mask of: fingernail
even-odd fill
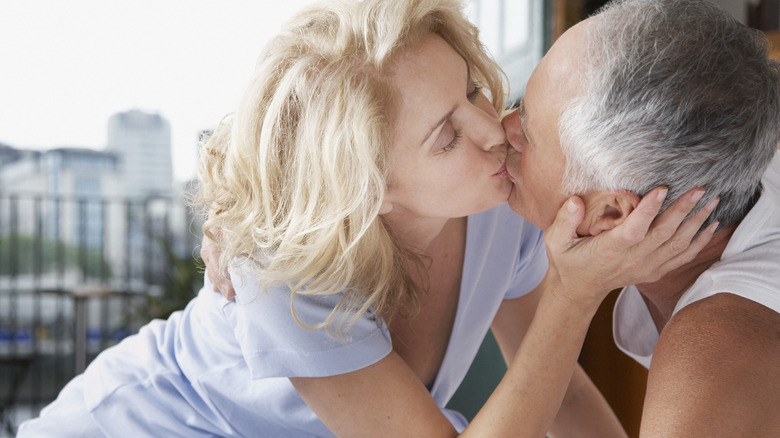
[[[574,200],[569,199],[567,202],[567,205],[566,205],[568,212],[573,213],[577,212],[578,207],[577,206],[573,201]]]
[[[711,233],[714,233],[717,229],[719,227],[719,223],[720,222],[716,221],[709,226],[707,231]]]
[[[703,196],[705,192],[706,191],[700,190],[698,191],[696,191],[692,194],[691,199],[694,203],[698,202]]]
[[[713,211],[719,202],[719,198],[716,197],[716,198],[709,202],[705,207],[705,211],[711,212],[712,211]]]
[[[665,188],[660,190],[657,193],[657,200],[659,201],[663,201],[667,195],[668,193],[668,189]]]

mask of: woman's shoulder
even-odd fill
[[[254,378],[273,377],[315,377],[344,373],[365,367],[384,357],[392,350],[389,334],[384,326],[371,315],[361,315],[346,331],[328,330],[322,326],[343,297],[343,292],[330,295],[313,295],[293,292],[287,285],[268,286],[249,269],[231,270],[231,278],[235,278],[236,302],[234,307],[235,319],[234,330],[242,351]]]

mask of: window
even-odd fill
[[[516,100],[521,96],[532,71],[543,55],[545,26],[544,21],[544,0],[470,0],[467,5],[467,15],[480,28],[480,38],[507,74],[510,82],[511,99]]]

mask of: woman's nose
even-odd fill
[[[474,120],[474,129],[470,130],[475,134],[474,142],[481,148],[487,152],[496,148],[506,148],[506,139],[503,127],[496,113],[488,102],[489,108],[481,108],[476,106],[472,107],[474,116],[478,120]]]

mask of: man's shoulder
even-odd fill
[[[779,361],[774,364],[780,364],[780,313],[768,307],[734,293],[718,293],[690,304],[675,314],[661,332],[655,354],[654,360],[664,360],[664,352],[673,351],[676,358],[705,366],[707,361],[732,355],[734,359],[748,359],[756,355],[762,357],[773,356]]]
[[[662,433],[666,436],[736,436],[776,436],[780,429],[780,418],[776,415],[780,400],[780,373],[774,372],[780,363],[780,314],[760,304],[733,294],[721,293],[691,304],[674,316],[661,333],[650,369],[642,425],[643,433]]]

